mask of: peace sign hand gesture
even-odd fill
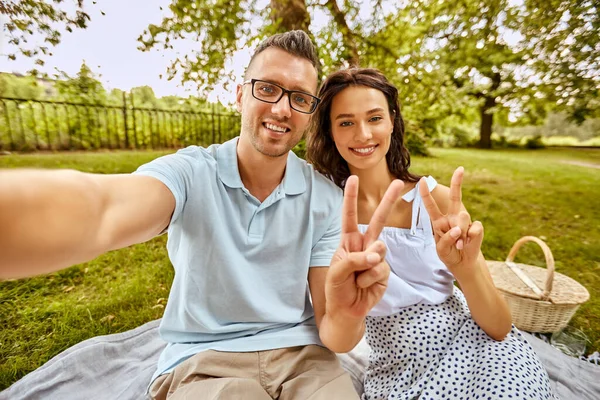
[[[448,199],[448,213],[443,215],[429,190],[423,177],[418,188],[432,223],[438,256],[453,274],[460,281],[457,275],[463,276],[470,273],[475,269],[480,251],[484,233],[482,224],[478,221],[472,222],[469,214],[464,208],[461,201],[462,197],[461,188],[464,172],[464,167],[458,167],[452,176]]]
[[[345,186],[342,216],[342,230],[340,246],[334,254],[327,276],[325,290],[327,312],[353,319],[362,319],[381,299],[387,287],[387,281],[390,271],[390,267],[385,261],[386,248],[384,243],[377,240],[385,224],[387,218],[398,198],[404,185],[402,181],[396,180],[391,183],[372,217],[367,230],[364,234],[358,230],[357,213],[358,185],[358,177],[352,175],[347,181]]]

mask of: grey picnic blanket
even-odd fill
[[[158,357],[165,344],[158,335],[158,327],[160,320],[155,320],[127,332],[97,337],[86,340],[66,350],[0,393],[0,400],[58,399],[63,400],[95,399],[102,400],[109,399],[130,400],[145,399],[145,390],[154,371]],[[568,356],[532,335],[524,333],[546,367],[556,393],[564,400],[600,400],[600,366]],[[342,366],[349,372],[358,391],[362,394],[362,381],[368,358],[369,347],[363,339],[352,352],[339,355]]]

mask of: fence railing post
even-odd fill
[[[123,92],[123,112],[124,124],[125,144],[126,149],[130,149],[130,144],[128,132],[127,121],[127,101],[126,92]]]
[[[137,137],[136,119],[136,115],[135,110],[136,112],[134,101],[134,95],[132,90],[130,94],[131,108],[132,115],[133,129],[133,135],[135,148],[139,148]]]
[[[11,122],[9,114],[9,111],[7,105],[5,100],[2,101],[5,114],[5,116],[7,127],[9,137],[10,145],[10,150],[12,151],[16,150],[16,146],[14,141],[13,138]]]
[[[213,102],[211,109],[211,116],[212,134],[212,143],[215,143],[215,137],[216,139],[215,130],[215,105]]]

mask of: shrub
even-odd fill
[[[541,135],[538,135],[531,138],[528,138],[524,146],[528,149],[540,149],[545,148]]]

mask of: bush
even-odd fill
[[[570,136],[552,136],[550,137],[543,137],[543,143],[547,146],[577,146],[582,145],[578,138]]]
[[[404,139],[405,145],[408,149],[411,155],[416,156],[428,156],[427,143],[424,132],[419,125],[411,122],[407,121],[405,127],[405,135]]]
[[[586,146],[591,146],[600,147],[600,136],[590,139],[587,140],[583,142],[581,142],[581,145]]]
[[[301,139],[301,141],[291,150],[300,158],[305,159],[306,151],[306,143],[305,139]]]
[[[504,135],[500,135],[492,134],[491,140],[493,148],[518,148],[522,147],[521,138],[508,138]]]
[[[528,138],[526,142],[525,147],[528,149],[540,149],[545,148],[541,135],[538,135],[531,138]]]
[[[436,137],[432,139],[432,145],[438,147],[450,148],[451,147],[468,148],[473,147],[477,144],[478,138],[474,136],[471,131],[460,126],[450,126],[443,128],[441,133]]]

